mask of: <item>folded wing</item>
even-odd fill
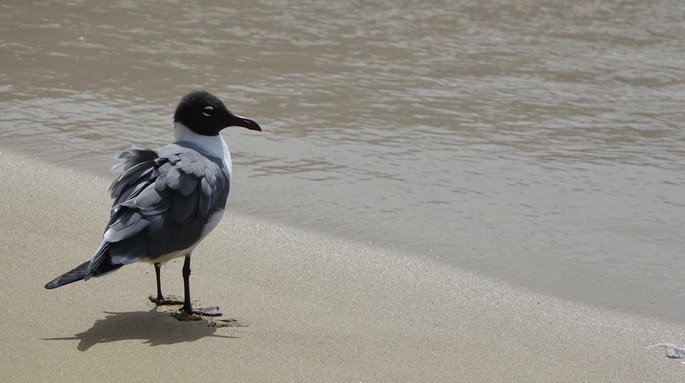
[[[213,214],[222,212],[225,206],[230,186],[229,176],[220,159],[208,159],[191,147],[172,144],[159,151],[135,147],[119,155],[120,163],[113,168],[123,172],[108,189],[114,201],[110,219],[103,237],[103,241],[88,268],[85,279],[97,274],[99,265],[123,265],[145,259],[152,261],[165,255],[189,248],[198,243],[207,232],[204,228]]]

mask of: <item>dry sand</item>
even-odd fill
[[[154,269],[148,264],[130,265],[111,275],[49,291],[42,286],[58,274],[90,258],[99,241],[111,205],[105,191],[110,180],[46,165],[4,151],[0,156],[0,243],[2,298],[0,382],[143,381],[189,381],[438,382],[685,382],[685,365],[664,356],[664,348],[643,348],[657,342],[685,343],[685,332],[682,326],[600,310],[517,289],[463,271],[273,223],[228,213],[219,227],[195,250],[191,287],[197,304],[218,304],[234,327],[215,328],[204,322],[180,322],[146,300],[154,288]],[[182,293],[181,262],[175,260],[162,269],[165,293]]]

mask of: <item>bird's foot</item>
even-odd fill
[[[190,312],[197,315],[204,316],[221,316],[222,314],[219,310],[219,306],[210,306],[212,307],[191,308]],[[182,309],[184,312],[188,312],[186,310]]]
[[[203,316],[221,316],[222,314],[219,310],[219,306],[202,307],[198,308],[188,307],[187,308],[184,300],[176,296],[172,295],[161,297],[157,297],[153,295],[149,295],[149,300],[159,306],[164,305],[184,305],[178,310],[188,315],[193,314]]]
[[[172,295],[167,296],[163,297],[157,297],[153,295],[149,295],[149,300],[159,306],[162,305],[180,305],[184,304],[184,300],[176,296]]]

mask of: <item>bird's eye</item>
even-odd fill
[[[203,114],[206,117],[211,117],[213,113],[214,109],[213,107],[208,105],[204,107]]]

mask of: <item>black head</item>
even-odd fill
[[[229,111],[220,99],[208,92],[204,91],[194,91],[185,95],[179,103],[174,114],[174,122],[179,122],[183,124],[191,130],[201,135],[212,136],[218,135],[221,130],[230,126],[239,126],[254,130],[261,131],[261,127],[257,123],[252,120],[236,115]]]

